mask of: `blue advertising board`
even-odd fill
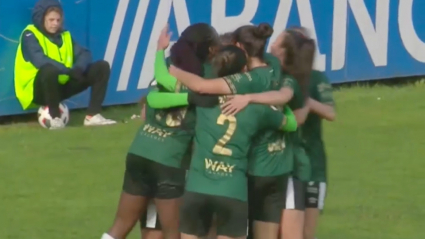
[[[425,23],[425,15],[421,14],[425,6],[425,1],[419,0],[259,0],[61,0],[65,13],[65,25],[79,43],[92,51],[95,60],[105,59],[112,65],[112,72],[108,90],[104,105],[116,105],[136,102],[146,92],[146,88],[153,76],[153,63],[157,37],[164,25],[169,21],[174,40],[188,25],[199,22],[209,23],[221,33],[233,30],[240,25],[267,22],[274,26],[275,32],[271,38],[272,42],[282,30],[289,26],[301,25],[309,29],[311,34],[317,41],[317,51],[314,68],[325,72],[333,83],[368,80],[425,74]],[[13,74],[14,60],[21,31],[31,21],[31,8],[37,0],[21,0],[17,1],[0,1],[0,115],[6,115],[23,113],[15,97],[13,83]],[[66,101],[70,108],[79,108],[87,106],[88,91]]]

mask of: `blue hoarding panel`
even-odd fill
[[[221,33],[233,30],[240,25],[267,22],[274,26],[275,32],[269,41],[273,41],[282,30],[289,26],[303,25],[309,29],[312,36],[317,39],[316,69],[325,71],[333,83],[421,75],[425,74],[425,23],[425,17],[420,10],[425,8],[425,1],[417,0],[229,0],[106,0],[61,0],[65,13],[65,25],[71,32],[75,40],[92,51],[94,60],[106,59],[111,65],[112,69],[105,105],[112,105],[136,102],[146,92],[146,88],[153,76],[153,63],[157,36],[164,25],[169,21],[175,42],[181,31],[189,25],[198,22],[210,23]],[[18,114],[22,111],[15,97],[13,86],[13,69],[15,55],[21,31],[31,20],[31,10],[36,0],[21,0],[19,1],[0,1],[0,115]],[[89,94],[87,91],[66,101],[70,108],[79,108],[87,106]]]

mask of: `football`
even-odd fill
[[[38,111],[38,120],[41,126],[48,129],[49,129],[51,125],[50,121],[51,123],[52,118],[49,113],[49,107],[45,106],[41,106]],[[67,106],[63,103],[60,103],[59,107],[60,113],[60,118],[63,122],[65,126],[69,121],[69,110]]]

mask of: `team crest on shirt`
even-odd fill
[[[321,83],[317,85],[317,87],[318,91],[322,93],[323,92],[327,90],[332,90],[332,86],[329,84],[325,83]]]
[[[293,79],[289,77],[285,77],[285,79],[284,77],[282,81],[282,85],[283,87],[287,86],[291,86],[293,81]]]

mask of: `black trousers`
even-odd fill
[[[59,70],[51,64],[47,64],[40,68],[35,78],[34,85],[34,93],[33,102],[38,105],[48,106],[51,118],[60,117],[59,104],[60,102],[73,96],[91,87],[91,93],[89,105],[87,111],[87,115],[94,115],[100,113],[102,104],[105,97],[110,74],[110,67],[108,62],[104,61],[97,61],[97,62],[90,64],[86,71],[85,70],[83,79],[74,79],[71,77],[67,83],[63,85],[58,83],[58,77],[60,74]]]

